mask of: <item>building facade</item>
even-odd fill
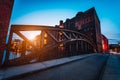
[[[15,0],[0,0],[0,64],[1,64],[3,56],[3,53],[6,46],[6,39],[8,32],[9,25],[10,21],[11,14],[14,1]]]
[[[103,53],[104,53],[108,52],[109,46],[107,37],[106,37],[103,35],[101,35],[102,39],[102,45]]]
[[[66,21],[64,23],[64,28],[78,31],[82,33],[87,35],[87,37],[88,35],[90,39],[94,42],[95,42],[96,48],[96,52],[102,52],[102,44],[101,33],[100,22],[95,9],[94,7],[84,12],[78,12],[75,17],[74,17],[70,19],[66,19]]]

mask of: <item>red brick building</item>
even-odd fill
[[[97,49],[96,52],[102,52],[102,46],[101,33],[100,22],[95,9],[94,7],[84,12],[78,12],[75,17],[74,17],[70,19],[66,19],[66,21],[64,23],[64,28],[74,30],[76,30],[83,33],[84,34],[85,34],[95,42],[96,48]]]
[[[0,0],[0,64],[1,64],[3,56],[3,54],[6,44],[6,39],[8,32],[9,25],[10,21],[11,14],[14,1],[15,0]]]
[[[102,45],[103,53],[107,52],[109,48],[108,39],[103,35],[101,35],[102,39]]]

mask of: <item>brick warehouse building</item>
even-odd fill
[[[85,34],[95,42],[96,48],[97,49],[96,52],[100,52],[98,53],[102,52],[102,46],[101,33],[100,22],[95,9],[94,7],[84,12],[78,12],[75,17],[74,17],[70,19],[65,19],[67,20],[63,23],[64,27],[64,28],[74,30],[76,30],[83,33],[84,34]],[[60,20],[60,26],[61,24],[62,20],[61,22]]]
[[[107,53],[109,48],[109,45],[107,37],[103,35],[101,35],[102,39],[102,45],[103,53]]]
[[[2,61],[4,49],[6,48],[6,40],[8,32],[9,25],[10,21],[11,14],[14,1],[15,0],[0,0],[0,66]]]

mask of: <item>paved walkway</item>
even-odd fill
[[[93,53],[95,54],[90,54],[75,56],[64,58],[58,59],[47,61],[42,62],[38,63],[31,64],[8,68],[4,70],[0,70],[0,80],[19,80],[120,80],[120,55],[106,54],[97,54]],[[86,59],[83,59],[84,58]],[[60,65],[62,66],[59,66]],[[55,68],[52,68],[53,67]]]
[[[11,67],[4,70],[0,70],[0,80],[4,80],[18,76],[20,76],[25,75],[25,74],[34,72],[42,70],[53,67],[67,63],[81,59],[94,55],[95,55],[95,53],[93,54],[87,54],[76,56],[69,57],[65,58],[57,59],[48,61],[37,63],[25,65],[15,67]]]
[[[27,75],[23,77],[19,77],[16,79],[11,79],[14,80],[102,80],[100,79],[101,75],[100,77],[101,74],[100,74],[102,70],[105,65],[104,65],[106,62],[108,57],[109,56],[105,55],[96,54],[96,55],[89,57],[88,57],[84,59],[75,61],[68,64],[66,64],[56,67],[45,70],[30,74],[31,75]]]
[[[102,80],[120,80],[120,62],[119,58],[118,60],[119,56],[111,55],[110,56],[107,62],[104,73],[103,72]]]

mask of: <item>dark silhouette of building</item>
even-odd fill
[[[109,52],[112,53],[120,53],[120,48],[119,44],[109,44]]]
[[[60,20],[59,27],[60,28],[64,28],[63,20]]]
[[[15,0],[0,0],[0,66],[2,61],[3,55],[3,53],[6,46],[6,39],[8,31],[8,29],[10,21],[11,14],[14,1]]]
[[[92,40],[93,40],[94,43],[95,41],[96,49],[97,49],[96,52],[102,52],[102,46],[101,33],[100,22],[95,9],[94,7],[84,12],[78,12],[75,17],[74,17],[70,19],[66,19],[66,21],[64,23],[64,28],[74,30],[81,32],[85,34]]]

